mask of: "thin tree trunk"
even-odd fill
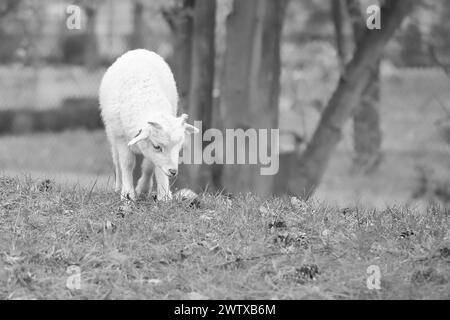
[[[356,109],[353,119],[353,138],[355,155],[353,161],[353,167],[354,171],[362,171],[365,173],[370,173],[378,167],[381,157],[381,153],[382,133],[380,125],[380,114],[379,110],[380,104],[380,60],[377,60],[370,73],[369,85],[365,89],[359,105]],[[351,19],[354,37],[355,47],[362,41],[363,32],[365,28],[364,17],[358,0],[347,0],[347,9]]]
[[[177,87],[179,95],[179,99],[180,113],[185,112],[189,109],[188,105],[190,85],[191,73],[192,49],[193,23],[193,13],[195,2],[195,0],[180,0],[178,6],[162,11],[163,15],[170,27],[173,34],[173,54],[170,60],[174,75],[177,82]]]
[[[178,113],[188,113],[189,107],[189,96],[191,76],[192,48],[193,26],[193,14],[196,0],[177,0],[174,6],[170,8],[162,10],[163,15],[170,28],[173,35],[173,53],[169,60],[177,84],[177,88],[179,96]],[[179,173],[174,184],[174,188],[183,188],[189,186],[189,173],[186,165],[179,165]]]
[[[348,56],[346,43],[345,38],[343,18],[344,10],[344,0],[332,0],[331,3],[331,14],[335,31],[336,48],[339,60],[339,64],[341,73],[344,71]]]
[[[329,160],[342,135],[342,129],[346,121],[350,118],[370,80],[371,74],[370,70],[380,58],[386,45],[402,22],[404,17],[409,13],[413,6],[413,1],[407,0],[397,0],[388,2],[381,12],[383,23],[381,30],[366,30],[352,60],[346,67],[345,75],[341,77],[339,84],[322,116],[319,124],[310,143],[299,161],[300,166],[295,176],[289,183],[290,192],[304,198],[309,197],[318,185],[326,169]]]
[[[215,54],[215,28],[216,6],[216,0],[201,0],[196,2],[194,12],[194,20],[192,44],[192,56],[189,101],[189,115],[191,120],[196,121],[201,121],[203,131],[211,128],[213,100],[214,76]],[[189,165],[190,187],[198,190],[205,187],[207,183],[211,181],[211,176],[210,167],[205,165]]]
[[[378,59],[370,73],[369,83],[363,94],[359,105],[356,109],[353,119],[353,133],[354,149],[355,153],[353,161],[354,170],[366,173],[370,173],[377,169],[382,156],[381,148],[382,140],[382,134],[380,122],[380,62]]]
[[[241,128],[245,130],[249,128],[258,128],[269,129],[278,127],[278,109],[280,65],[280,41],[285,2],[277,0],[234,0],[233,9],[227,19],[227,26],[226,49],[224,61],[224,71],[222,80],[220,110],[224,128]],[[233,165],[227,164],[223,167],[222,182],[224,188],[235,193],[251,191],[262,195],[273,194],[274,176],[261,176],[260,171],[260,165]],[[246,145],[246,155],[250,150]],[[271,152],[269,143],[269,150],[263,150]]]
[[[86,36],[87,34],[86,45],[84,55],[84,60],[86,68],[89,70],[95,69],[98,65],[100,61],[98,44],[96,32],[97,18],[97,8],[95,4],[88,4],[84,7],[86,15],[87,22],[86,29]]]
[[[365,26],[364,21],[364,17],[362,13],[361,8],[360,1],[358,0],[346,0],[346,7],[351,21],[354,39],[356,48],[358,47],[359,43],[362,39],[362,35],[364,34]]]
[[[143,12],[144,8],[143,4],[141,0],[135,0],[134,2],[133,13],[133,33],[131,37],[130,45],[132,49],[143,48],[144,44],[144,40],[143,29],[144,25],[143,18]]]

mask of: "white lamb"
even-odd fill
[[[180,149],[184,142],[186,133],[197,133],[198,129],[186,123],[187,117],[186,113],[176,118],[178,99],[176,85],[173,75],[169,67],[162,57],[155,53],[144,49],[129,51],[120,57],[108,68],[101,82],[99,95],[101,112],[107,135],[111,146],[116,178],[115,185],[116,192],[120,191],[123,199],[135,200],[140,194],[151,191],[152,185],[153,169],[156,179],[158,200],[168,199],[172,197],[169,186],[169,178],[177,174]],[[133,171],[135,164],[135,154],[143,154],[142,173],[135,191],[133,183]]]

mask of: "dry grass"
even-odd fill
[[[0,299],[164,299],[194,298],[233,299],[450,299],[450,224],[448,212],[434,208],[422,212],[403,208],[393,208],[382,211],[368,211],[361,208],[340,209],[316,203],[293,202],[289,199],[259,199],[250,195],[230,199],[219,195],[202,195],[200,208],[191,208],[188,203],[179,202],[157,203],[150,201],[141,201],[131,207],[131,213],[126,215],[121,211],[116,194],[74,187],[66,189],[52,183],[1,177],[0,182]],[[371,265],[378,265],[381,271],[381,290],[369,290],[366,285],[367,269]],[[81,290],[71,290],[66,287],[67,269],[75,265],[81,269]]]

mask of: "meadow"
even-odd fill
[[[231,198],[220,195],[200,195],[200,206],[191,206],[189,201],[174,200],[166,203],[143,200],[136,203],[126,213],[120,209],[117,195],[105,190],[77,187],[66,189],[48,181],[0,177],[0,299],[366,299],[450,299],[450,224],[448,212],[433,206],[424,211],[401,207],[394,207],[379,211],[359,207],[339,208],[311,201],[306,203],[294,198],[260,199],[251,195],[242,195]],[[380,290],[367,285],[371,266],[380,270]],[[80,288],[66,286],[74,266],[80,269]]]
[[[114,184],[113,166],[108,142],[102,130],[91,132],[79,130],[60,133],[38,133],[30,135],[0,137],[0,174],[11,177],[43,179],[49,178],[66,187],[77,185],[88,188],[94,184],[94,188],[112,189]],[[331,160],[322,182],[314,196],[315,200],[324,201],[331,205],[342,206],[361,204],[368,208],[382,209],[390,205],[405,205],[426,207],[427,203],[421,199],[412,199],[415,190],[419,187],[420,175],[420,168],[431,170],[432,176],[446,179],[449,166],[449,158],[448,147],[429,151],[418,149],[385,149],[382,161],[378,170],[374,174],[364,175],[352,173],[352,154],[349,150],[350,146],[346,145],[346,140],[338,149]]]

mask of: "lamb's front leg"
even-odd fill
[[[152,186],[153,174],[154,166],[152,162],[146,158],[144,157],[142,164],[142,173],[140,179],[139,179],[137,184],[136,191],[138,197],[143,194],[152,191]]]
[[[133,180],[133,171],[135,164],[135,156],[133,152],[129,149],[127,145],[121,144],[117,146],[118,156],[119,154],[120,167],[122,182],[121,198],[124,200],[136,200],[136,193],[134,189]]]
[[[155,173],[157,188],[157,199],[160,200],[168,200],[172,199],[172,195],[170,189],[168,176],[162,171],[163,170],[155,166]]]
[[[115,174],[115,192],[118,193],[121,191],[122,185],[122,180],[120,167],[120,163],[118,151],[116,147],[116,145],[114,141],[112,144],[112,152]]]

